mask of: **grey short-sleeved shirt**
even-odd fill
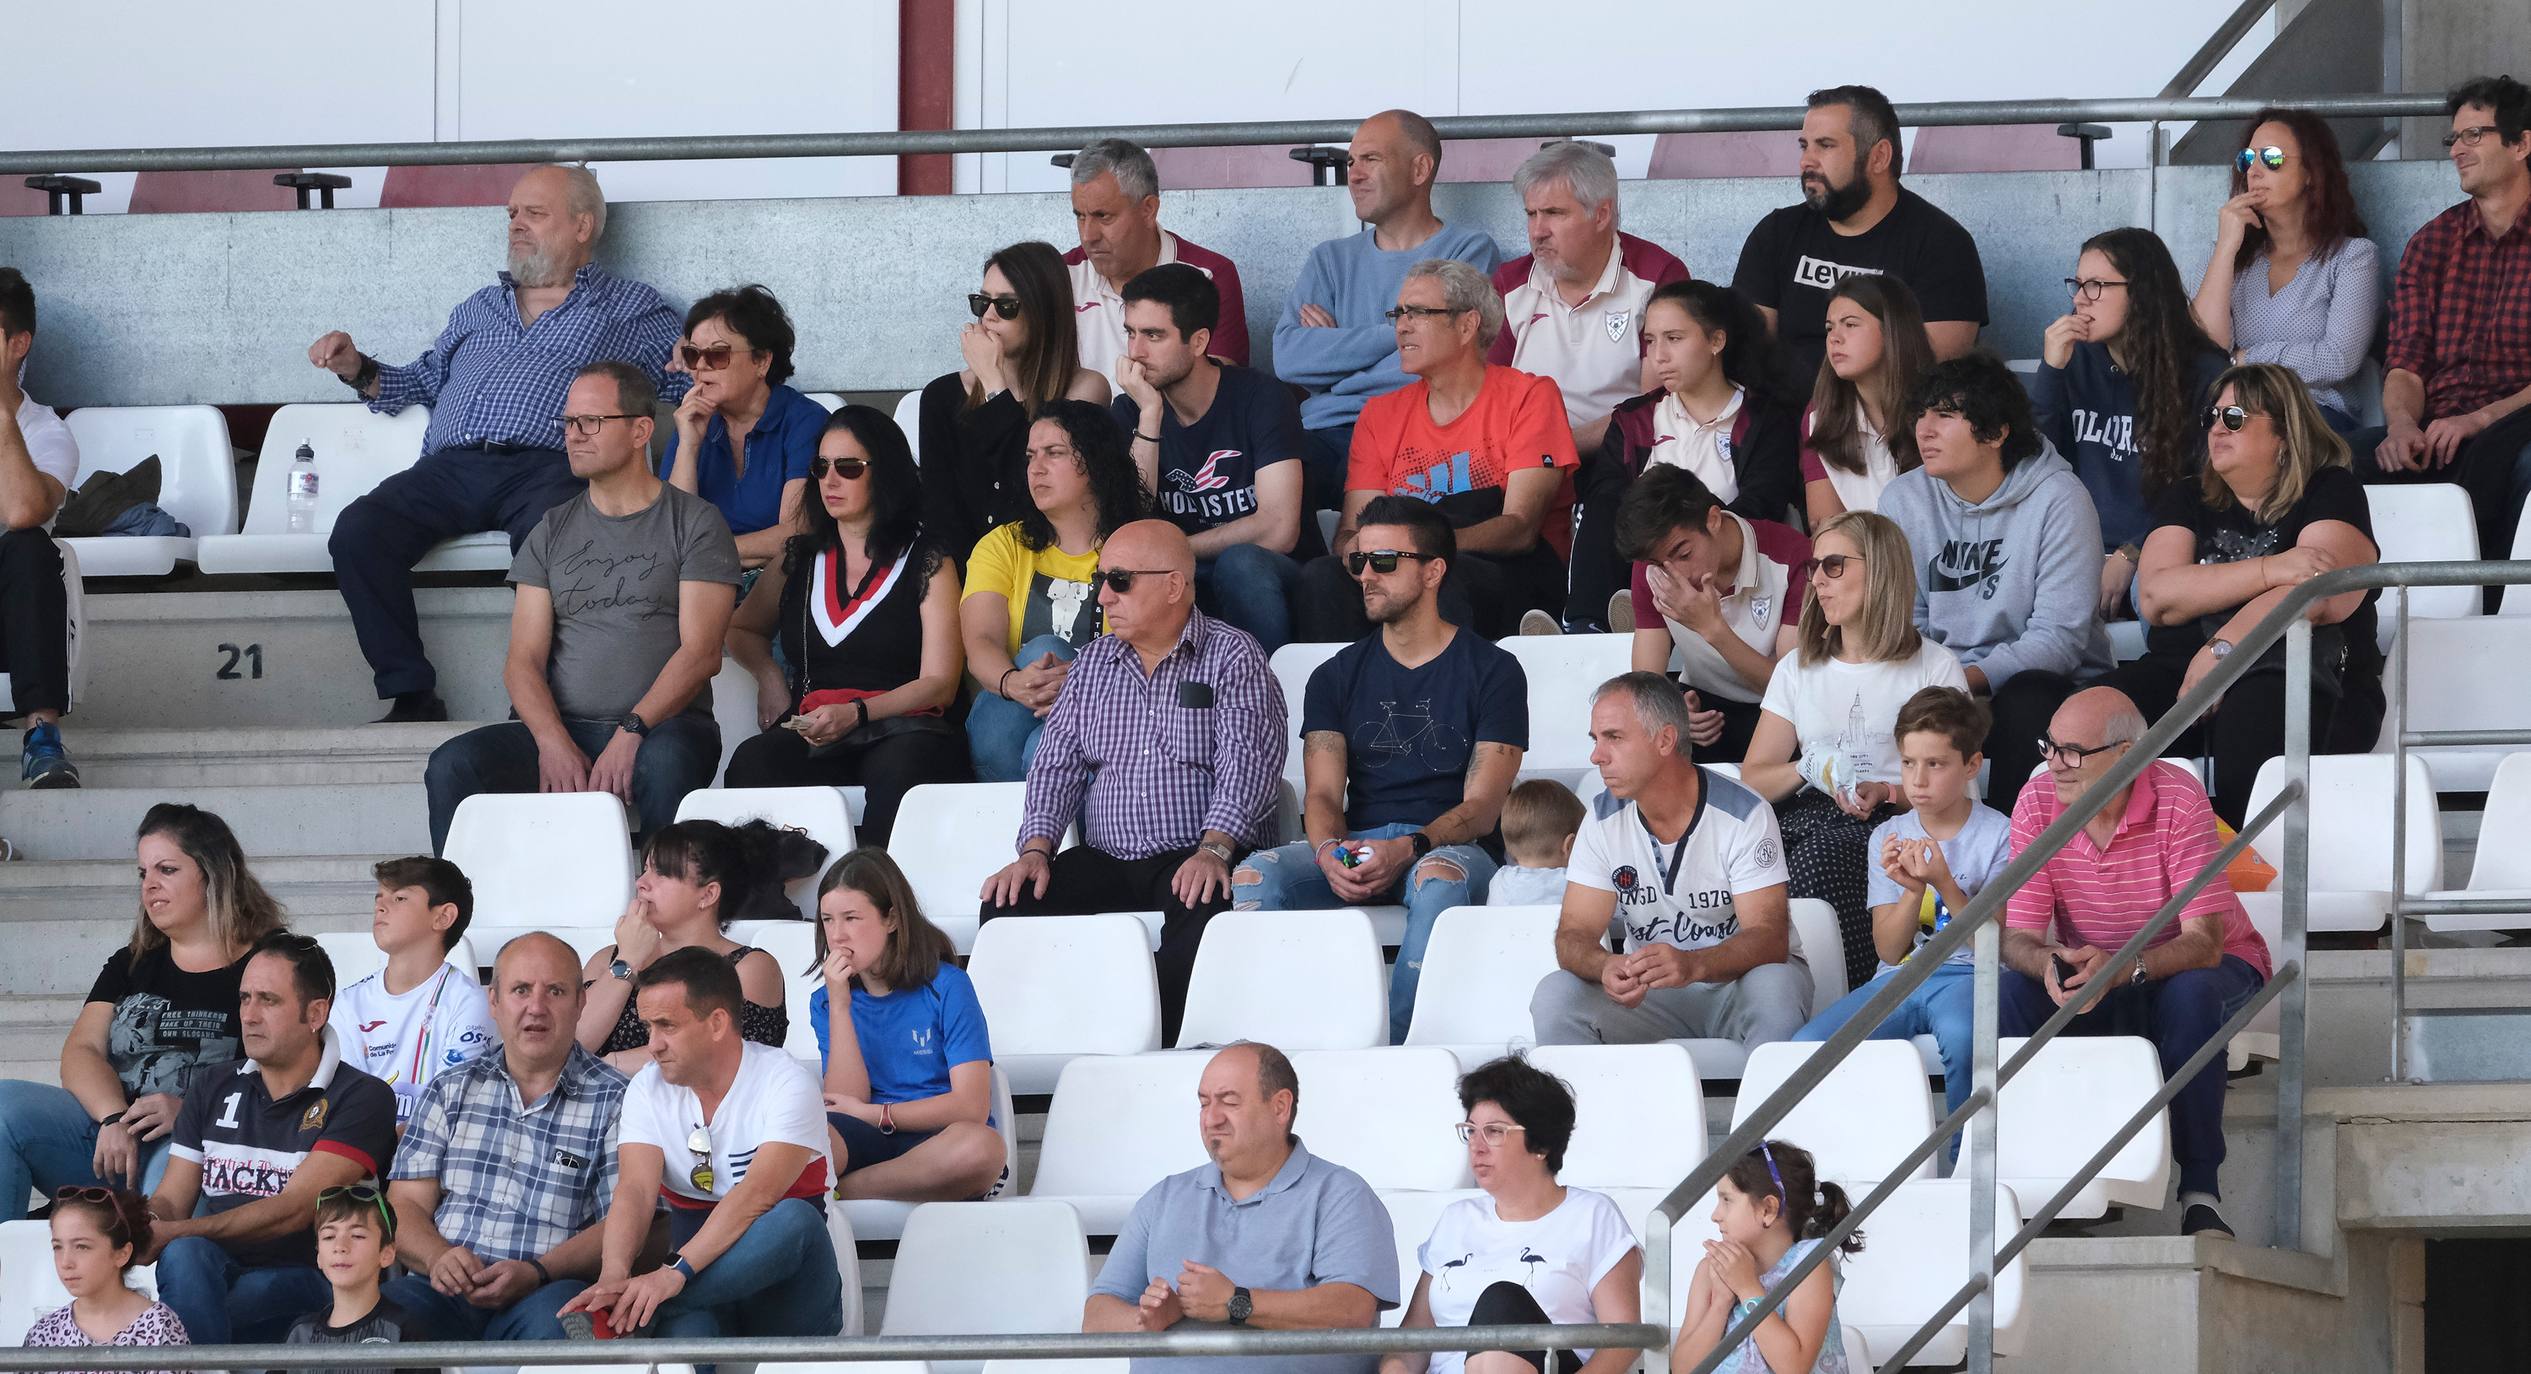
[[[1290,1156],[1270,1184],[1244,1201],[1233,1201],[1224,1189],[1219,1166],[1210,1163],[1165,1179],[1140,1199],[1091,1290],[1135,1304],[1154,1278],[1175,1284],[1188,1259],[1219,1269],[1233,1284],[1254,1290],[1295,1291],[1335,1282],[1352,1283],[1372,1293],[1383,1311],[1398,1306],[1400,1285],[1391,1219],[1373,1191],[1356,1173],[1312,1156],[1295,1137]],[[1307,1357],[1133,1360],[1134,1374],[1180,1371],[1204,1374],[1375,1374],[1379,1356],[1324,1355]],[[1189,1320],[1176,1329],[1213,1327]]]
[[[659,498],[639,513],[615,518],[598,513],[585,493],[548,511],[517,551],[508,579],[515,585],[547,588],[553,599],[554,627],[547,677],[559,713],[567,719],[618,720],[642,698],[679,645],[679,595],[681,582],[739,583],[742,571],[733,537],[719,511],[703,498],[663,484]]]

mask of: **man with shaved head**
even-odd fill
[[[2144,948],[2139,962],[2113,965],[2112,957],[2160,908],[2214,859],[2222,848],[2209,802],[2193,772],[2159,759],[2111,795],[2074,838],[2009,898],[2002,944],[2001,1034],[2027,1036],[2084,989],[2106,979],[2103,995],[2065,1028],[2067,1034],[2142,1036],[2154,1042],[2166,1075],[2186,1062],[2263,985],[2270,972],[2269,951],[2227,883],[2218,875]],[[2069,807],[2093,793],[2147,729],[2134,703],[2114,688],[2094,687],[2071,696],[2057,712],[2040,746],[2048,775],[2029,780],[2012,812],[2012,847],[2019,855]],[[2218,1211],[2217,1175],[2225,1153],[2222,1125],[2225,1065],[2217,1055],[2170,1102],[2172,1149],[2180,1168],[2181,1233],[2232,1232]]]
[[[1255,639],[1195,608],[1195,556],[1187,535],[1165,520],[1126,524],[1106,540],[1094,578],[1108,632],[1079,651],[1029,767],[1017,858],[983,885],[983,916],[1159,909],[1166,914],[1157,962],[1165,1036],[1173,1042],[1203,925],[1230,901],[1232,864],[1251,847],[1272,841],[1288,727],[1283,696]],[[1058,854],[1059,839],[1077,822],[1082,843]]]
[[[397,1213],[396,1246],[408,1272],[387,1284],[385,1295],[437,1339],[562,1339],[557,1311],[598,1275],[603,1217],[616,1183],[617,1128],[626,1077],[576,1044],[575,1031],[584,1000],[579,958],[567,944],[550,934],[530,933],[511,940],[496,957],[490,1002],[502,1047],[434,1076],[423,1093],[397,1154],[387,1193]]]

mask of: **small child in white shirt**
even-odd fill
[[[1585,809],[1578,797],[1561,782],[1535,778],[1517,784],[1506,797],[1500,821],[1507,862],[1495,872],[1488,889],[1487,906],[1560,906],[1566,883],[1566,868]]]

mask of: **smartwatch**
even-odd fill
[[[1237,1326],[1246,1324],[1253,1312],[1253,1301],[1251,1291],[1244,1287],[1235,1286],[1227,1304],[1227,1318],[1230,1324]]]
[[[676,1271],[689,1280],[696,1276],[697,1271],[681,1254],[673,1253],[668,1258],[667,1267]]]
[[[646,737],[652,728],[637,713],[628,711],[618,722],[619,728],[637,737]]]
[[[1410,842],[1415,859],[1419,859],[1429,854],[1433,847],[1433,840],[1425,831],[1417,830],[1404,837]]]

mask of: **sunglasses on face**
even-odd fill
[[[822,481],[830,472],[848,480],[860,480],[867,472],[870,465],[866,460],[854,458],[829,459],[822,457],[812,458],[809,470],[811,481]]]
[[[2069,768],[2078,766],[2089,758],[2120,747],[2126,741],[2118,741],[2098,746],[2087,747],[2076,744],[2058,743],[2043,735],[2037,742],[2043,759]]]
[[[679,355],[686,368],[691,371],[702,372],[719,371],[727,368],[736,352],[741,351],[728,344],[719,344],[703,347],[688,344],[680,346]],[[752,357],[760,350],[750,348],[743,351]]]
[[[329,1187],[320,1192],[317,1199],[320,1205],[342,1197],[357,1204],[375,1206],[380,1215],[385,1238],[391,1242],[395,1237],[396,1219],[383,1191],[366,1183]]]
[[[2240,405],[2213,407],[2205,415],[2206,425],[2210,430],[2218,426],[2228,432],[2236,433],[2242,430],[2250,419],[2265,418],[2257,413],[2247,411]]]
[[[2245,173],[2255,164],[2261,164],[2270,170],[2281,170],[2286,161],[2286,155],[2280,146],[2269,145],[2258,148],[2245,147],[2238,152],[2236,159],[2237,170]]]
[[[1022,311],[1021,301],[1015,296],[992,296],[978,292],[968,295],[968,306],[972,315],[981,321],[989,309],[1006,321],[1017,319]]]
[[[1849,563],[1860,563],[1866,560],[1860,555],[1847,555],[1839,554],[1806,560],[1800,569],[1804,577],[1823,576],[1829,580],[1841,579],[1845,574]]]
[[[1094,571],[1092,580],[1120,595],[1128,594],[1139,576],[1165,576],[1168,570],[1131,569],[1123,568],[1104,568]]]
[[[1463,312],[1458,309],[1447,307],[1431,307],[1411,305],[1397,305],[1384,312],[1384,316],[1393,324],[1405,319],[1427,319],[1451,317]]]
[[[687,1149],[697,1157],[689,1172],[689,1182],[698,1192],[709,1194],[714,1191],[716,1175],[711,1162],[712,1142],[708,1128],[699,1126],[690,1133],[686,1143]]]
[[[1431,557],[1417,552],[1384,549],[1380,550],[1357,550],[1346,554],[1345,565],[1352,576],[1359,578],[1367,567],[1380,575],[1394,574],[1402,560],[1426,561]]]

